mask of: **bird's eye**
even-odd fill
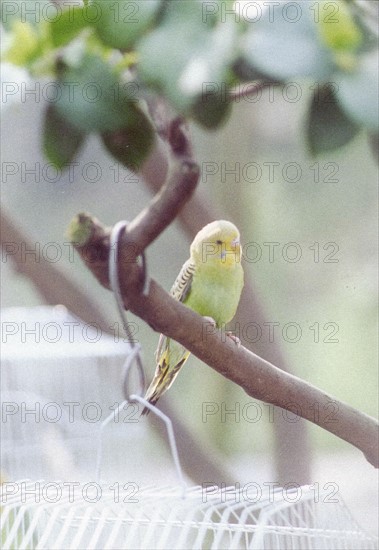
[[[216,243],[216,244],[221,245],[222,243],[222,241],[221,240],[217,240]]]

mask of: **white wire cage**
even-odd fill
[[[363,532],[342,502],[328,502],[326,494],[320,493],[316,499],[314,489],[308,486],[299,487],[292,491],[277,490],[261,494],[256,502],[246,491],[234,488],[196,487],[187,490],[184,499],[181,494],[181,489],[172,487],[154,487],[135,488],[132,493],[128,487],[121,493],[114,487],[99,484],[91,497],[81,489],[69,491],[67,485],[39,482],[21,481],[16,484],[6,484],[0,497],[2,502],[1,537],[4,549],[128,549],[135,550],[176,549],[200,549],[225,550],[240,549],[269,550],[373,550],[377,548],[377,539]],[[98,499],[91,503],[89,499]]]
[[[64,306],[39,306],[30,308],[7,308],[1,310],[1,338],[2,342],[1,365],[1,465],[3,476],[7,479],[31,478],[64,479],[74,474],[80,478],[88,473],[88,455],[96,453],[99,424],[109,413],[113,405],[123,399],[122,382],[123,364],[131,349],[129,344],[120,337],[115,338],[101,331],[96,324],[85,323],[71,314]]]
[[[109,417],[100,424],[77,420],[73,424],[66,412],[58,422],[22,422],[21,411],[5,410],[9,413],[2,421],[2,469],[5,479],[0,491],[1,527],[1,542],[4,549],[178,549],[234,549],[369,550],[378,548],[378,540],[361,529],[342,502],[330,502],[329,494],[317,493],[310,487],[298,487],[293,492],[281,490],[251,494],[245,487],[241,490],[235,488],[197,487],[153,487],[131,482],[125,484],[101,482],[95,472],[96,456],[101,457],[100,434]],[[2,365],[2,402],[30,409],[38,402],[42,410],[49,402],[61,406],[67,401],[83,403],[97,402],[109,416],[109,405],[122,398],[120,384],[125,356],[132,353],[129,345],[104,336],[95,346],[83,337],[83,323],[78,328],[79,339],[60,342],[51,346],[49,340],[33,345],[18,332],[8,338]],[[66,327],[65,323],[79,323],[64,308],[42,308],[7,310],[1,315],[11,333],[13,322],[19,328],[23,322],[26,328],[48,325]],[[126,431],[121,425],[114,425],[117,435],[112,444],[119,455],[143,434],[145,426],[129,424]],[[113,478],[123,479],[120,472],[125,472],[125,463],[122,470],[112,468]]]

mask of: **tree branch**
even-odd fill
[[[155,281],[151,280],[147,295],[142,293],[141,277],[142,273],[135,254],[141,252],[143,248],[142,244],[150,241],[144,235],[143,223],[148,219],[141,215],[133,224],[131,234],[127,230],[123,235],[119,244],[119,274],[123,298],[129,309],[156,330],[178,341],[191,352],[222,375],[241,386],[249,396],[280,407],[314,423],[360,449],[372,465],[379,467],[377,444],[378,434],[376,420],[325,393],[308,383],[279,369],[270,363],[243,347],[237,347],[221,332],[215,329],[200,316],[167,294]],[[83,214],[73,220],[71,227],[72,242],[87,266],[103,285],[107,279],[107,266],[109,247],[109,229],[105,228],[97,221]],[[93,263],[88,261],[87,249],[94,246],[101,251],[101,258],[93,270]],[[166,200],[162,192],[160,214],[164,216],[164,204],[170,209],[166,220],[174,219],[176,212],[172,212],[172,200]],[[79,244],[74,237],[82,231],[84,237]],[[150,219],[148,227],[148,235],[154,234]],[[181,201],[177,197],[176,207],[180,209]],[[136,241],[137,237],[141,237],[141,244]],[[164,225],[161,219],[158,226]],[[130,243],[134,245],[131,253]]]
[[[17,271],[30,279],[47,304],[64,304],[70,312],[89,323],[96,322],[103,331],[109,332],[110,324],[98,308],[94,305],[85,292],[81,291],[76,284],[69,280],[59,268],[40,255],[37,259],[31,254],[25,254],[24,250],[33,250],[33,244],[20,229],[15,226],[3,207],[0,220],[1,224],[1,244],[4,250],[4,254],[11,259]]]

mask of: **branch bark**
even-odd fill
[[[154,234],[154,219],[146,216],[140,216],[121,237],[119,244],[119,274],[124,302],[131,311],[145,321],[157,332],[161,332],[183,344],[191,352],[222,375],[241,386],[249,396],[279,407],[308,420],[348,442],[361,450],[372,465],[379,468],[378,445],[378,424],[376,420],[327,394],[303,380],[285,372],[243,347],[237,347],[224,334],[205,322],[203,318],[168,295],[154,280],[150,280],[149,290],[146,295],[142,293],[141,268],[138,263],[137,256],[143,249],[141,242],[146,247],[151,241]],[[82,214],[72,221],[71,235],[79,234],[83,230],[83,238],[80,243],[73,241],[75,247],[88,267],[103,285],[108,286],[107,267],[109,247],[109,229],[87,215]],[[159,219],[159,227],[169,224],[175,216],[171,190],[170,194],[161,193],[159,211],[164,220]],[[87,249],[94,247],[102,253],[94,268],[93,262],[88,261]],[[179,209],[182,203],[181,198],[176,195],[175,207]],[[169,208],[166,219],[163,214]],[[176,185],[180,185],[178,178]]]

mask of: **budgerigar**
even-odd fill
[[[171,290],[171,295],[202,316],[213,319],[218,328],[231,321],[235,314],[239,302],[242,289],[244,276],[241,264],[241,255],[240,234],[235,225],[228,221],[218,220],[207,225],[198,232],[190,247],[190,257],[184,264]],[[154,377],[144,398],[154,405],[162,394],[170,388],[180,369],[189,357],[190,352],[177,342],[161,334],[156,354],[156,361],[157,365]],[[145,407],[142,414],[148,413],[149,409]]]

